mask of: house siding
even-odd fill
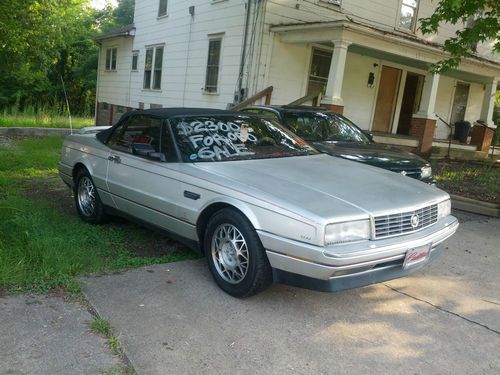
[[[99,71],[98,101],[131,108],[158,106],[169,107],[175,106],[225,108],[233,101],[238,85],[245,19],[245,3],[238,0],[219,0],[169,1],[166,17],[157,18],[158,0],[137,0],[135,7],[135,36],[131,38],[120,37],[102,42]],[[380,70],[383,65],[395,66],[403,71],[403,80],[406,72],[426,74],[422,66],[436,60],[436,53],[421,45],[414,45],[396,42],[408,40],[404,37],[412,33],[400,33],[397,27],[400,0],[343,0],[340,7],[318,0],[298,2],[294,0],[272,0],[252,5],[249,39],[243,78],[243,86],[250,96],[270,85],[274,86],[271,104],[286,104],[306,95],[312,47],[332,49],[333,41],[324,35],[316,42],[287,42],[285,34],[273,33],[271,26],[349,20],[388,32],[377,36],[365,31],[357,34],[347,29],[343,35],[359,47],[353,52],[349,46],[342,87],[343,113],[364,129],[370,129],[377,95]],[[465,117],[471,123],[480,117],[484,89],[479,78],[489,78],[494,71],[491,67],[485,68],[477,63],[467,63],[468,76],[476,75],[476,82],[470,82],[469,101]],[[145,54],[147,46],[164,46],[161,90],[143,90]],[[204,93],[209,39],[215,35],[222,37],[218,89],[217,93]],[[435,112],[445,119],[449,119],[457,77],[442,76],[439,82]],[[442,43],[461,26],[443,25],[439,30],[439,34],[422,36],[417,28],[414,35],[431,42]],[[118,47],[117,72],[104,72],[106,47]],[[418,10],[418,18],[430,16],[438,3],[428,0],[420,0]],[[435,137],[447,138],[448,128],[438,120]],[[492,44],[484,43],[477,48],[487,58],[500,60],[489,53]],[[139,53],[137,71],[131,71],[132,50]],[[110,121],[116,120],[116,107],[111,106],[111,114],[102,113],[103,118],[107,115]],[[374,73],[375,78],[373,87],[367,87],[368,73]],[[189,6],[194,6],[194,19],[189,13]],[[254,18],[256,11],[261,16]],[[394,34],[401,35],[395,40]]]
[[[225,108],[227,104],[232,102],[239,71],[245,9],[242,1],[228,0],[222,2],[200,1],[172,1],[168,3],[167,16],[160,18],[156,17],[158,0],[136,1],[135,16],[136,35],[134,39],[134,49],[139,51],[138,72],[132,74],[131,86],[132,92],[130,104],[137,107],[138,102],[146,102],[146,109],[151,103],[167,106],[202,106],[218,108]],[[145,50],[148,45],[164,44],[163,72],[161,90],[157,91],[142,89],[143,82]],[[214,34],[222,35],[221,63],[219,73],[219,85],[217,94],[207,94],[203,92],[205,81],[209,37]],[[194,20],[189,13],[189,8],[192,4],[195,8]]]

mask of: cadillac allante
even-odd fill
[[[426,265],[440,253],[443,242],[457,230],[458,220],[450,214],[450,196],[438,188],[388,171],[319,153],[294,134],[267,118],[249,114],[208,109],[171,108],[133,111],[125,114],[115,126],[88,128],[67,137],[63,145],[59,171],[64,182],[73,189],[78,215],[88,223],[101,223],[110,215],[121,215],[158,229],[200,251],[205,256],[214,281],[226,292],[238,298],[261,292],[274,281],[325,291],[333,291],[357,287],[404,276]]]

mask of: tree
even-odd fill
[[[461,59],[473,56],[476,51],[477,44],[489,41],[493,42],[492,52],[500,53],[500,5],[498,0],[440,0],[440,1],[433,15],[427,18],[420,19],[421,29],[424,34],[430,34],[437,33],[441,24],[448,23],[455,25],[462,23],[466,27],[456,32],[456,36],[445,41],[444,46],[444,50],[450,54],[449,58],[441,61],[433,65],[431,69],[437,73],[458,67]]]
[[[91,114],[94,106],[98,49],[93,39],[100,32],[131,23],[133,19],[134,0],[121,0],[117,8],[109,6],[102,10],[97,10],[88,6],[88,0],[11,0],[0,2],[0,110],[14,106],[21,110],[27,106],[53,108],[62,111],[65,103],[61,79],[64,80],[72,112],[79,114]]]

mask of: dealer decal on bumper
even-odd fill
[[[407,269],[415,266],[421,263],[426,262],[429,258],[431,250],[431,243],[423,246],[413,248],[408,250],[406,254],[403,266],[403,269]]]

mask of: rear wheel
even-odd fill
[[[233,209],[223,209],[214,214],[209,221],[205,232],[204,245],[209,268],[217,284],[227,293],[236,297],[248,297],[266,289],[272,283],[272,270],[262,245],[254,228],[245,216]]]
[[[74,195],[76,208],[79,215],[85,222],[96,224],[105,222],[108,218],[104,210],[104,207],[101,201],[94,183],[89,173],[86,169],[82,169],[76,173],[74,188]]]

